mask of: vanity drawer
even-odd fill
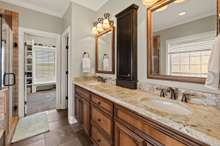
[[[116,120],[130,128],[133,131],[135,131],[141,135],[143,135],[140,133],[144,133],[147,137],[153,138],[152,139],[157,141],[163,145],[166,146],[208,146],[208,145],[197,140],[170,128],[157,122],[153,121],[149,119],[144,118],[131,111],[120,106],[115,106],[115,118]]]
[[[93,106],[92,106],[91,110],[92,118],[92,123],[93,123],[99,127],[106,133],[108,137],[112,137],[112,132],[113,126],[112,128],[113,122],[113,121],[110,116],[104,115],[104,113],[102,111],[97,108]]]
[[[98,106],[98,107],[107,112],[111,115],[113,114],[113,103],[97,95],[93,94],[92,95],[92,102]]]
[[[81,97],[84,98],[89,101],[90,99],[90,92],[78,86],[76,86],[75,89],[75,94],[76,94]]]
[[[92,126],[91,131],[91,136],[94,143],[98,146],[111,146],[111,145],[108,141],[103,135],[103,133],[102,135],[100,131],[99,133],[99,130],[94,126]]]

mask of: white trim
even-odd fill
[[[55,33],[46,32],[32,29],[30,29],[19,27],[19,78],[19,98],[18,102],[19,106],[18,113],[19,111],[19,117],[23,117],[24,115],[24,96],[25,98],[24,88],[25,84],[24,83],[24,35],[25,33],[39,36],[52,38],[56,39],[56,44],[57,52],[56,56],[57,72],[56,87],[57,85],[56,96],[56,108],[58,109],[62,109],[62,107],[60,106],[61,90],[60,92],[61,80],[60,76],[61,64],[61,58],[60,54],[61,50],[61,44],[60,35]]]
[[[89,6],[80,2],[78,2],[75,0],[71,0],[71,2],[75,3],[84,7],[88,8],[89,9],[97,12],[101,7],[109,1],[110,0],[102,0],[102,2],[98,3],[95,7],[93,6]]]
[[[72,124],[76,124],[78,121],[72,116],[71,115],[68,119],[70,125],[71,124],[72,126]]]
[[[74,114],[73,101],[72,84],[72,80],[71,59],[71,48],[72,44],[71,33],[71,28],[69,25],[65,30],[62,35],[62,49],[61,53],[62,59],[62,81],[61,83],[62,87],[61,96],[64,96],[65,98],[66,88],[66,82],[65,78],[66,74],[65,75],[66,66],[65,61],[66,63],[66,51],[65,44],[66,46],[65,37],[68,36],[69,38],[69,43],[68,60],[68,69],[69,73],[68,84],[68,106],[68,116],[69,122],[70,124],[75,123],[76,120],[75,119],[73,116]],[[62,101],[63,104],[62,104],[65,109],[66,107],[66,100]]]
[[[62,18],[65,13],[69,6],[68,4],[68,7],[67,7],[62,11],[60,12],[62,13],[58,13],[61,11],[52,11],[48,9],[40,7],[41,6],[35,6],[37,5],[30,4],[23,2],[22,2],[18,0],[14,1],[16,0],[1,0],[1,1],[15,5],[21,7],[33,10],[44,13],[50,15],[55,16],[61,18]]]

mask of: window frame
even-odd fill
[[[33,62],[33,69],[32,67],[33,73],[33,85],[38,84],[45,84],[52,83],[56,83],[56,73],[57,75],[56,68],[56,58],[57,60],[56,55],[57,51],[56,53],[56,47],[39,46],[34,45],[32,50],[33,52],[32,51],[33,55],[33,59],[32,64]],[[55,59],[54,63],[55,69],[55,78],[52,82],[52,80],[50,81],[40,82],[42,81],[38,82],[36,80],[36,63],[37,65],[36,58],[36,50],[40,50],[41,49],[45,49],[46,52],[46,48],[48,50],[54,50],[55,54]]]
[[[176,75],[172,75],[171,69],[172,67],[171,60],[171,56],[169,55],[174,54],[180,54],[186,52],[184,53],[188,53],[207,51],[211,51],[211,49],[198,50],[190,51],[185,50],[187,51],[171,52],[170,54],[169,49],[172,45],[178,45],[184,42],[190,41],[194,40],[200,42],[204,42],[208,40],[208,42],[211,41],[213,42],[210,44],[214,43],[214,41],[216,33],[215,31],[210,31],[208,32],[203,33],[187,36],[183,37],[169,40],[166,41],[166,57],[167,55],[166,62],[167,67],[166,74],[167,74],[171,76],[175,76]],[[189,76],[186,75],[185,77],[193,77],[195,76],[190,76],[190,72],[189,75]],[[189,58],[189,64],[188,64],[190,67],[190,60]],[[206,78],[204,77],[198,77],[201,78]],[[183,75],[178,75],[181,76]],[[192,43],[194,43],[193,41]],[[178,76],[177,74],[176,76]],[[201,64],[200,65],[201,67]]]

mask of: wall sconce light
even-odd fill
[[[104,16],[104,18],[98,18],[98,21],[93,23],[92,33],[95,35],[96,35],[103,32],[104,31],[112,27],[113,27],[114,23],[114,21],[110,20],[110,15],[109,13],[105,13]]]

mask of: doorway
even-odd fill
[[[56,109],[56,73],[57,62],[56,61],[56,40],[53,38],[44,37],[25,33],[25,37],[24,35],[25,40],[24,45],[25,43],[24,54],[24,66],[25,74],[24,72],[25,84],[25,115],[29,115],[37,113],[51,110]]]

